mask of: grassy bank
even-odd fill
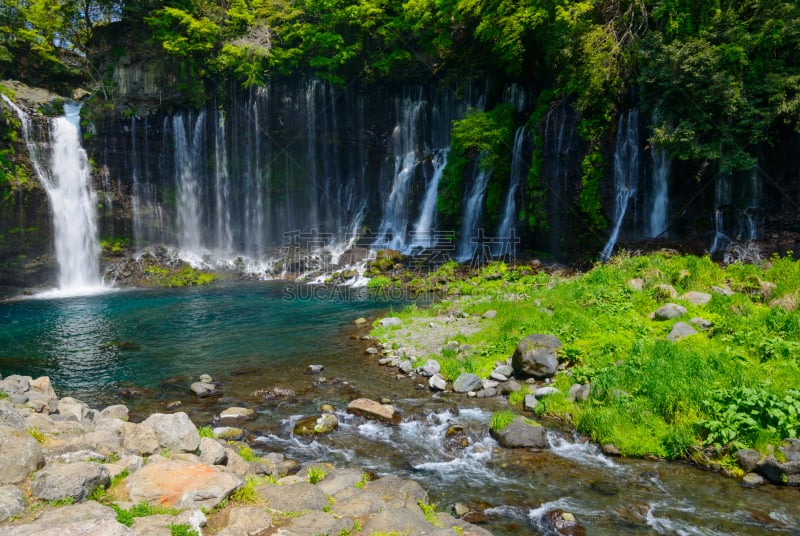
[[[800,263],[777,257],[759,266],[735,264],[722,268],[706,257],[655,255],[633,257],[622,255],[583,274],[534,272],[526,267],[509,267],[500,263],[489,265],[468,279],[449,284],[457,286],[460,296],[423,310],[412,306],[398,315],[406,320],[462,311],[476,316],[494,308],[497,316],[481,320],[480,330],[455,338],[474,349],[466,356],[445,350],[418,359],[434,358],[441,362],[444,377],[451,380],[463,370],[487,377],[496,361],[508,358],[521,338],[532,333],[554,334],[565,344],[558,358],[569,365],[553,379],[561,393],[543,398],[535,413],[563,419],[596,442],[615,444],[624,455],[640,456],[712,458],[733,464],[730,452],[747,446],[763,451],[787,437],[797,437],[800,427],[800,315],[795,310],[800,300]],[[697,317],[710,321],[712,327],[673,343],[665,339],[675,323]],[[683,305],[689,311],[678,320],[656,321],[651,314],[668,301]],[[565,396],[572,384],[591,382],[591,396],[587,402],[572,402]],[[690,290],[710,293],[711,301],[697,306],[680,297]],[[390,342],[400,334],[398,327],[377,327],[375,334]],[[517,393],[510,400],[519,404],[524,397]]]

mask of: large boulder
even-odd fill
[[[677,322],[673,327],[667,337],[668,340],[675,342],[689,336],[697,334],[697,331],[688,324],[681,322]]]
[[[31,377],[27,376],[11,375],[0,381],[0,390],[6,393],[10,401],[15,404],[24,404],[29,398],[30,385]]]
[[[391,424],[399,424],[400,420],[400,416],[391,404],[384,404],[368,399],[360,398],[350,402],[347,407],[347,412],[362,416],[369,419],[379,420]]]
[[[0,522],[8,518],[23,512],[25,508],[25,501],[20,489],[12,485],[4,485],[0,487]]]
[[[457,393],[465,393],[483,388],[483,381],[477,375],[470,373],[461,373],[452,384],[453,391]]]
[[[680,305],[672,303],[667,303],[655,311],[654,315],[654,319],[661,321],[677,318],[687,313],[687,309]]]
[[[240,486],[243,482],[239,477],[202,463],[181,460],[159,459],[149,463],[128,477],[127,482],[130,500],[134,502],[146,502],[150,504],[188,509],[193,508],[213,508]]]
[[[57,402],[57,410],[59,414],[67,420],[71,420],[80,423],[90,414],[90,410],[89,406],[79,400],[69,397],[64,397]]]
[[[544,449],[549,447],[546,430],[539,424],[522,417],[517,417],[511,423],[501,430],[492,430],[491,434],[498,442],[501,445],[508,448],[529,448]]]
[[[428,504],[429,498],[427,491],[419,484],[412,480],[406,480],[394,475],[389,475],[373,481],[367,482],[364,489],[373,493],[379,496],[392,508],[405,508],[418,509],[419,500]]]
[[[560,340],[553,335],[539,334],[534,334],[526,337],[519,342],[512,357],[512,366],[515,373],[522,376],[532,376],[538,379],[552,377],[558,369],[557,350],[563,346]]]
[[[269,507],[274,510],[287,511],[321,510],[330,504],[324,492],[316,486],[307,482],[297,482],[299,483],[284,485],[277,485],[268,483],[260,485],[256,489],[257,494],[265,499]]]
[[[41,448],[35,439],[20,429],[0,424],[0,484],[10,484],[19,482],[25,479],[29,473],[43,466],[45,461]]]
[[[97,486],[105,486],[110,481],[108,469],[103,464],[88,462],[76,462],[63,464],[49,464],[36,474],[32,487],[33,494],[38,498],[51,501],[69,498],[76,502],[84,502]]]
[[[153,414],[142,422],[139,426],[148,429],[152,431],[160,447],[174,450],[178,450],[186,452],[193,452],[198,448],[200,441],[199,432],[186,413],[182,412],[171,414]]]
[[[94,536],[98,535],[107,536],[132,536],[133,532],[128,527],[116,521],[116,512],[111,508],[92,501],[85,503],[56,508],[48,511],[35,521],[29,524],[4,527],[4,536]]]
[[[231,509],[228,515],[228,521],[226,527],[216,534],[218,536],[247,536],[259,534],[272,526],[272,516],[262,508],[254,506],[239,506]]]

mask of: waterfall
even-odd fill
[[[474,165],[474,177],[466,198],[462,219],[462,223],[456,257],[460,263],[474,258],[477,252],[483,258],[485,253],[484,249],[485,245],[482,241],[484,237],[478,227],[482,215],[485,196],[492,169],[481,169],[481,162],[484,155],[482,153]]]
[[[395,249],[403,249],[406,242],[408,221],[409,195],[410,185],[420,161],[419,152],[419,138],[420,122],[423,114],[424,102],[419,98],[414,99],[407,97],[402,100],[401,110],[398,114],[399,120],[392,133],[392,141],[394,168],[391,190],[384,203],[383,218],[378,231],[374,246]]]
[[[230,201],[230,191],[225,131],[225,111],[219,110],[216,124],[215,141],[215,165],[214,174],[215,180],[216,246],[219,251],[230,252],[233,248],[233,240],[231,226]]]
[[[414,226],[412,237],[412,241],[407,250],[407,254],[416,249],[421,249],[434,247],[436,242],[435,238],[432,234],[437,201],[438,190],[438,186],[444,170],[446,166],[449,149],[435,150],[432,156],[432,165],[433,169],[432,176],[427,185],[422,207],[418,218]]]
[[[730,174],[725,172],[721,172],[716,179],[715,185],[714,236],[709,253],[714,253],[726,247],[731,240],[725,233],[724,211],[730,206],[732,197],[732,183]]]
[[[81,104],[64,104],[64,116],[51,120],[51,154],[48,167],[42,165],[36,143],[31,136],[31,122],[27,114],[4,95],[3,100],[14,110],[21,122],[23,134],[35,172],[47,194],[51,207],[56,258],[59,265],[59,295],[73,295],[96,291],[103,288],[100,272],[100,249],[97,220],[97,196],[92,186],[88,158],[81,144],[80,121]]]
[[[205,111],[201,111],[194,122],[194,126],[187,131],[187,127],[184,123],[183,115],[177,113],[173,119],[176,201],[178,246],[183,252],[192,254],[200,252],[204,236],[201,223],[203,219],[200,182],[201,174],[203,135],[205,124]]]
[[[744,189],[745,193],[745,199],[744,208],[741,212],[744,220],[741,236],[744,240],[756,240],[759,236],[759,227],[761,216],[763,191],[761,179],[757,166],[748,175],[748,179]]]
[[[620,116],[618,126],[614,159],[614,177],[615,199],[614,225],[609,239],[601,253],[601,260],[608,260],[613,252],[630,201],[636,192],[638,184],[639,162],[638,110],[634,109]]]
[[[499,226],[492,251],[493,255],[500,255],[511,252],[513,241],[512,230],[518,219],[517,214],[515,196],[523,178],[527,173],[528,167],[524,157],[525,127],[521,126],[516,130],[513,148],[510,181],[504,205],[503,218]]]
[[[668,224],[668,184],[671,171],[671,160],[666,149],[659,147],[654,147],[651,152],[652,176],[652,190],[649,209],[649,219],[647,237],[654,238],[660,236],[666,232]]]

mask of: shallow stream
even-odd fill
[[[505,404],[502,399],[476,400],[450,394],[433,395],[410,378],[396,379],[394,371],[379,366],[363,350],[375,342],[360,340],[367,332],[351,322],[362,315],[370,321],[403,304],[368,299],[354,291],[271,282],[226,285],[178,290],[134,290],[71,298],[25,299],[0,303],[0,374],[50,375],[59,396],[73,396],[97,407],[120,402],[129,405],[136,421],[176,400],[198,425],[210,424],[223,408],[243,404],[258,410],[259,418],[243,425],[256,452],[282,451],[300,462],[327,461],[336,465],[361,467],[379,474],[393,473],[419,480],[442,509],[460,502],[485,515],[483,526],[497,535],[544,534],[540,519],[547,509],[560,508],[574,513],[589,534],[800,534],[800,490],[767,485],[756,489],[744,489],[734,480],[678,463],[606,458],[593,446],[554,429],[549,452],[500,450],[487,432],[491,413]],[[359,396],[390,399],[405,417],[402,424],[394,427],[364,420],[343,412],[348,401]],[[313,439],[294,437],[292,426],[301,417],[317,414],[322,403],[338,407],[339,428],[330,435]],[[221,382],[224,395],[221,399],[195,399],[187,387],[205,372]],[[256,403],[250,392],[278,387],[296,390],[297,398]],[[305,368],[313,363],[325,365],[321,375],[306,375]]]

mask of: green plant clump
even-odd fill
[[[517,414],[509,410],[502,410],[493,414],[490,421],[490,429],[495,432],[500,432],[506,428],[517,418]]]

